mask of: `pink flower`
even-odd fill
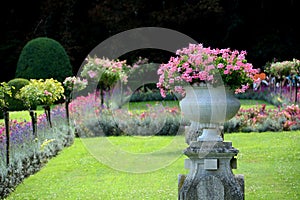
[[[224,68],[224,65],[221,63],[220,62],[217,66],[217,68],[220,68],[218,69],[223,68]]]
[[[171,57],[167,64],[161,64],[158,73],[160,75],[158,87],[162,93],[162,95],[166,95],[166,92],[174,90],[177,84],[181,82],[195,83],[200,82],[212,83],[216,86],[222,83],[229,86],[233,85],[235,92],[239,93],[244,91],[249,88],[248,83],[252,83],[253,76],[256,72],[253,68],[252,64],[245,62],[245,58],[246,52],[244,51],[239,52],[238,50],[230,50],[230,48],[224,49],[211,49],[210,47],[206,48],[201,44],[189,44],[189,46],[176,51],[177,57]],[[221,74],[223,81],[213,80]],[[239,77],[230,78],[226,78],[226,76],[232,76],[232,74]],[[182,92],[181,90],[175,89],[176,90]]]
[[[144,112],[140,114],[140,118],[143,119],[146,117],[146,113]]]
[[[100,65],[101,63],[101,59],[97,58],[94,60],[94,61],[96,65]]]
[[[90,78],[93,78],[97,76],[97,72],[91,70],[87,72]]]
[[[52,96],[52,93],[47,91],[48,90],[44,90],[44,94],[47,96]]]

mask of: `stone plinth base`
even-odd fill
[[[193,141],[188,148],[184,150],[184,154],[189,157],[184,164],[190,170],[188,175],[180,175],[178,184],[179,190],[179,194],[178,199],[181,200],[244,200],[244,179],[242,175],[235,176],[232,171],[232,168],[236,168],[236,161],[235,157],[239,151],[232,146],[231,142],[197,142]]]

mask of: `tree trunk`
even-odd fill
[[[70,124],[70,122],[69,119],[70,121],[69,116],[69,105],[71,100],[69,99],[71,98],[66,98],[65,104],[66,114],[68,127]]]
[[[9,113],[7,108],[3,108],[3,112],[5,124],[6,134],[6,162],[8,167],[10,162],[9,160],[11,159],[9,159],[10,155],[10,137],[9,122]]]
[[[47,105],[42,107],[44,108],[47,120],[51,128],[52,128],[51,116],[50,107],[50,106]]]
[[[34,112],[34,110],[30,110],[29,112],[30,114],[33,131],[33,135],[35,139],[37,136],[37,114],[38,113]]]

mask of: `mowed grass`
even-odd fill
[[[158,107],[156,108],[163,107],[178,107],[179,109],[179,101],[148,101],[146,102],[130,102],[130,103],[123,106],[123,108],[126,108],[131,111],[137,111],[141,112],[147,110],[151,107]],[[266,106],[266,110],[271,109],[277,109],[277,107],[263,100],[250,100],[240,99],[241,107],[241,108],[245,109],[254,108],[258,106],[259,107],[263,104],[267,105]]]
[[[17,120],[19,122],[26,121],[30,121],[31,119],[30,115],[28,110],[25,110],[21,111],[11,111],[9,112],[9,116],[10,120]],[[44,108],[43,110],[42,106],[38,106],[36,110],[34,111],[38,114],[37,115],[43,114],[44,112]],[[4,123],[4,119],[0,119],[0,123]]]
[[[277,107],[263,100],[251,100],[241,99],[239,100],[241,104],[241,108],[245,109],[254,108],[258,106],[259,107],[263,104],[267,105],[266,106],[266,110],[271,109],[277,109]]]
[[[51,159],[47,164],[40,172],[25,179],[7,199],[11,200],[40,199],[60,199],[97,199],[140,200],[144,199],[159,200],[176,200],[178,195],[177,188],[177,181],[178,174],[186,174],[188,171],[184,169],[184,162],[185,156],[181,154],[174,161],[167,165],[162,165],[159,169],[145,173],[130,173],[116,170],[96,159],[94,154],[89,153],[96,149],[98,153],[107,151],[107,146],[96,145],[89,139],[81,139],[77,138],[72,146],[64,149],[59,155]],[[261,133],[245,133],[225,134],[225,141],[232,141],[234,147],[239,148],[238,161],[238,169],[233,171],[236,174],[244,174],[245,178],[245,199],[249,200],[268,199],[272,200],[277,199],[295,200],[300,198],[300,132],[285,132],[275,133],[271,132]],[[106,140],[123,151],[135,154],[145,154],[156,151],[166,146],[170,146],[170,150],[156,156],[161,156],[161,160],[174,155],[178,150],[178,146],[171,144],[175,137],[127,137],[113,137],[105,138]],[[125,156],[117,160],[120,164],[128,162],[128,157]],[[177,136],[180,142],[184,144],[184,140],[183,136]],[[144,166],[140,162],[135,164]],[[115,151],[116,158],[119,152]],[[186,144],[180,147],[185,148]],[[152,160],[145,160],[146,163]]]

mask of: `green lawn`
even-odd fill
[[[129,111],[130,110],[139,110],[139,112],[146,110],[147,110],[149,105],[153,107],[153,106],[157,106],[170,107],[179,107],[179,102],[177,101],[149,101],[145,102],[130,102],[130,104],[127,104],[123,107],[127,107]],[[266,104],[266,109],[273,109],[277,108],[277,107],[263,100],[246,100],[242,99],[240,100],[241,104],[241,108],[246,109],[247,109],[262,105],[262,104]]]
[[[178,159],[174,159],[172,163],[164,166],[154,171],[146,173],[129,173],[115,170],[103,164],[96,159],[95,152],[92,155],[87,149],[93,150],[97,149],[97,153],[107,152],[107,146],[103,145],[95,145],[97,139],[93,140],[89,139],[76,139],[74,144],[70,147],[66,148],[56,157],[51,159],[41,171],[24,180],[16,189],[7,199],[11,200],[40,199],[57,199],[61,200],[68,199],[104,199],[136,200],[145,199],[158,200],[177,199],[177,178],[178,174],[187,173],[183,166],[185,155],[179,155]],[[244,174],[245,178],[245,199],[249,200],[268,199],[280,199],[295,200],[300,198],[300,132],[283,132],[277,133],[268,132],[264,133],[238,133],[225,135],[225,141],[233,141],[233,146],[239,149],[238,160],[238,169],[233,171],[236,174]],[[184,137],[154,137],[114,137],[104,138],[112,145],[132,154],[146,154],[150,152],[154,152],[166,146],[170,148],[169,150],[157,155],[163,160],[178,153],[178,149],[185,148]],[[128,162],[128,157],[122,157],[118,161],[121,165]],[[171,143],[175,139],[181,143],[180,147]],[[153,160],[145,160],[146,164]]]
[[[267,110],[270,109],[276,109],[277,107],[263,100],[248,100],[242,99],[240,100],[241,106],[241,108],[246,109],[253,108],[257,106],[259,106],[263,104],[266,104],[266,108]]]
[[[25,111],[10,111],[9,114],[9,118],[12,120],[22,121],[26,120],[24,121],[29,121],[31,120],[30,115],[28,110],[23,110]],[[43,114],[44,112],[44,108],[43,110],[42,106],[38,106],[36,110],[37,115]],[[2,122],[3,124],[4,120],[5,119],[0,119],[0,123]],[[54,107],[53,105],[52,107]]]

